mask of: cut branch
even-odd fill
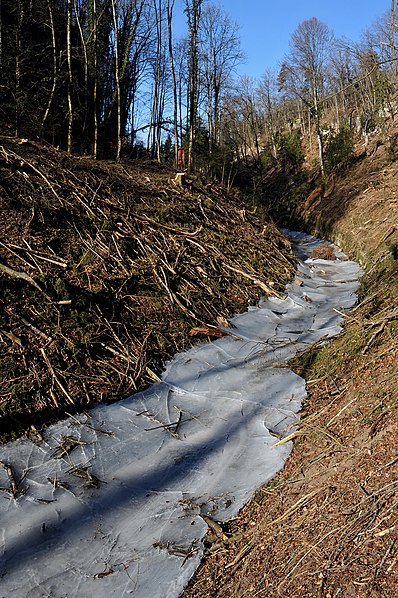
[[[13,278],[20,279],[24,280],[33,286],[43,294],[49,302],[53,301],[51,297],[35,282],[33,278],[24,272],[17,271],[12,269],[5,265],[0,263],[0,270],[7,274]]]

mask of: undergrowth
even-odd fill
[[[4,440],[50,422],[65,414],[86,408],[96,402],[111,401],[125,397],[159,379],[164,361],[193,342],[190,333],[194,328],[206,339],[227,318],[256,302],[262,294],[280,294],[293,274],[295,263],[289,244],[274,226],[254,213],[236,196],[215,185],[192,178],[184,188],[176,185],[172,173],[153,163],[139,164],[132,162],[117,164],[70,157],[53,149],[5,139],[0,151],[0,438]]]
[[[364,274],[357,292],[358,298],[358,305],[344,316],[343,333],[332,342],[325,345],[316,345],[301,353],[291,360],[291,367],[300,375],[308,380],[328,378],[332,379],[341,376],[341,372],[349,372],[355,359],[362,357],[384,337],[388,334],[395,338],[398,327],[398,312],[396,301],[398,294],[398,282],[396,262],[392,257],[386,259],[376,264],[369,272]]]

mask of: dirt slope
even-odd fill
[[[189,342],[192,327],[213,335],[218,322],[268,290],[280,291],[292,274],[293,259],[286,244],[271,225],[266,225],[246,210],[237,198],[193,179],[185,189],[175,186],[172,174],[154,165],[96,163],[88,159],[73,159],[60,152],[18,140],[0,139],[0,356],[0,429],[4,437],[30,431],[67,411],[84,408],[95,400],[120,398],[154,379],[163,359]],[[194,597],[239,596],[395,597],[398,593],[397,499],[398,297],[397,169],[383,148],[375,149],[343,175],[330,181],[324,194],[304,198],[298,214],[312,229],[335,239],[366,267],[358,308],[347,317],[345,334],[327,347],[304,354],[295,363],[296,370],[306,376],[310,393],[293,453],[283,473],[259,491],[238,519],[223,524],[221,534],[208,535],[208,557],[185,595]]]
[[[386,149],[378,147],[343,174],[330,181],[323,196],[314,194],[299,207],[297,214],[310,228],[335,239],[354,257],[360,260],[365,269],[358,307],[346,317],[345,333],[330,345],[320,350],[312,350],[295,361],[295,370],[307,377],[309,393],[294,450],[284,471],[258,493],[237,519],[223,525],[226,538],[208,536],[208,557],[183,597],[288,597],[394,597],[398,595],[398,547],[397,536],[398,476],[398,208],[398,184],[397,165],[389,161]]]
[[[25,140],[0,138],[0,438],[31,432],[67,412],[83,409],[94,402],[115,400],[124,397],[156,380],[164,360],[196,339],[219,334],[218,324],[230,315],[243,310],[262,295],[281,292],[294,271],[294,261],[289,245],[273,225],[266,223],[248,211],[239,199],[217,187],[192,179],[183,187],[174,184],[174,174],[154,163],[128,162],[118,164],[70,157],[60,151]]]

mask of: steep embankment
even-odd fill
[[[229,522],[224,529],[226,536],[209,542],[209,558],[185,595],[197,598],[206,596],[316,597],[390,597],[398,595],[398,556],[397,527],[398,483],[397,479],[398,411],[398,304],[398,180],[396,163],[391,163],[384,147],[377,149],[328,184],[324,195],[314,193],[299,206],[297,214],[312,230],[333,238],[350,254],[360,260],[365,269],[358,305],[346,318],[345,333],[331,344],[317,351],[312,350],[295,361],[296,370],[307,378],[309,394],[302,416],[299,436],[285,470],[257,493],[252,503],[243,510],[239,520]]]
[[[239,199],[215,186],[202,184],[196,179],[182,187],[175,184],[173,174],[154,163],[128,162],[119,164],[68,157],[65,153],[25,140],[0,138],[0,435],[3,440],[15,434],[34,432],[38,426],[71,411],[81,410],[95,402],[114,400],[126,396],[156,379],[163,360],[188,344],[193,327],[204,336],[218,334],[217,324],[233,313],[244,310],[262,294],[279,292],[292,275],[294,264],[289,245],[273,225],[265,223],[247,211]]]

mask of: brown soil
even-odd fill
[[[5,439],[33,431],[66,413],[82,410],[94,402],[115,400],[124,397],[156,380],[164,360],[191,343],[190,331],[206,336],[220,333],[216,326],[229,316],[245,309],[262,294],[281,292],[294,271],[294,260],[289,245],[275,227],[248,211],[238,197],[197,179],[188,179],[183,187],[176,185],[173,173],[156,164],[128,161],[118,164],[70,157],[64,153],[34,142],[0,137],[0,438]]]
[[[208,536],[206,558],[183,598],[232,597],[312,597],[337,598],[394,597],[398,595],[398,544],[397,540],[398,470],[398,230],[398,180],[396,164],[389,163],[385,152],[379,148],[376,153],[371,151],[347,171],[329,182],[324,196],[311,197],[302,204],[299,214],[313,230],[317,229],[339,241],[343,248],[362,262],[366,270],[360,292],[360,305],[347,316],[344,334],[325,348],[309,351],[293,361],[294,370],[306,377],[309,395],[303,410],[299,433],[291,456],[283,472],[259,491],[236,519],[222,524],[228,540],[221,541]]]
[[[294,267],[288,247],[272,225],[261,222],[234,196],[192,178],[184,189],[173,184],[173,175],[153,164],[113,164],[74,159],[51,149],[4,139],[0,148],[1,264],[9,269],[0,271],[0,424],[3,435],[24,432],[69,410],[81,409],[95,401],[120,398],[155,379],[163,359],[190,342],[190,329],[213,334],[220,319],[244,308],[261,293],[282,290]],[[396,164],[388,162],[385,150],[377,146],[347,171],[329,181],[326,188],[304,200],[298,214],[313,229],[334,239],[366,268],[358,306],[346,318],[345,333],[325,348],[311,350],[295,359],[294,369],[306,377],[309,391],[293,452],[284,471],[259,491],[236,519],[222,523],[221,537],[208,536],[205,561],[183,596],[200,598],[233,596],[345,598],[394,597],[398,595],[397,505],[398,501],[398,367],[398,249],[397,214],[398,182]]]

